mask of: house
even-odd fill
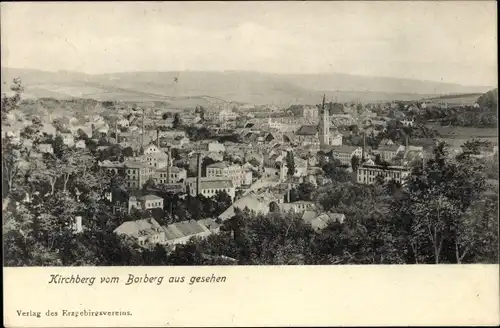
[[[415,123],[414,119],[412,118],[411,120],[407,119],[402,120],[401,123],[406,127],[413,127]]]
[[[378,146],[383,146],[394,145],[394,142],[390,139],[385,138],[383,139],[382,139]]]
[[[186,183],[190,195],[194,197],[198,194],[201,194],[206,197],[213,197],[219,192],[224,192],[228,194],[233,200],[235,196],[235,188],[231,179],[229,178],[203,177],[201,177],[199,183],[201,189],[197,192],[197,178],[187,178]]]
[[[187,243],[191,238],[196,237],[206,237],[214,232],[205,225],[210,221],[203,220],[202,222],[191,220],[187,221],[183,221],[171,224],[163,228],[165,239],[165,243],[168,245],[173,246]]]
[[[214,141],[216,142],[212,142],[208,143],[208,151],[211,152],[224,152],[226,149],[224,145],[225,144],[218,143],[220,142]]]
[[[236,164],[232,164],[225,162],[215,163],[211,164],[206,167],[206,175],[211,178],[218,177],[228,178],[232,180],[234,187],[239,187],[243,184],[244,176],[244,172],[241,166]]]
[[[42,123],[41,132],[46,134],[50,136],[51,134],[52,136],[56,135],[57,131],[57,130],[52,124],[46,123]]]
[[[126,160],[123,162],[112,162],[108,160],[99,163],[97,164],[108,172],[113,172],[114,174],[123,173],[125,177],[126,188],[139,189],[143,187],[146,182],[153,177],[155,170],[151,167],[143,163],[132,160]]]
[[[142,246],[146,246],[152,244],[165,244],[166,235],[164,230],[157,221],[153,218],[144,219],[133,221],[128,221],[123,223],[117,228],[113,231],[118,235],[124,235],[134,239],[138,244]]]
[[[242,185],[247,186],[251,185],[253,181],[253,174],[252,170],[248,169],[243,169],[243,176]]]
[[[172,183],[185,182],[187,178],[187,172],[185,169],[176,167],[177,166],[172,166],[170,167],[164,167],[160,169],[156,170],[156,174],[154,176],[155,183],[158,184]],[[169,179],[167,179],[167,175],[170,175]]]
[[[128,210],[129,214],[133,207],[134,208],[145,210],[149,210],[155,208],[163,209],[163,202],[164,202],[163,198],[153,195],[149,194],[151,195],[146,195],[138,197],[132,196],[129,198],[128,205]]]
[[[318,232],[322,230],[327,227],[329,223],[333,222],[337,222],[342,223],[345,221],[345,215],[340,213],[333,213],[329,212],[320,214],[315,211],[305,211],[302,215],[302,220],[307,224],[309,224],[314,231]]]
[[[39,152],[42,153],[46,153],[53,154],[53,148],[51,144],[39,144],[38,147]]]
[[[330,145],[333,146],[341,146],[342,144],[343,139],[343,135],[339,133],[330,131]]]
[[[318,127],[315,125],[302,125],[295,133],[295,142],[296,142],[302,145],[311,145],[319,147],[320,144],[318,134]]]
[[[129,127],[130,125],[130,121],[128,119],[122,118],[124,119],[121,119],[117,121],[117,125],[120,127]]]
[[[249,193],[235,201],[232,205],[221,214],[218,218],[224,221],[229,219],[233,217],[236,209],[244,210],[246,208],[257,213],[265,214],[269,213],[269,206],[273,201],[277,204],[281,203],[280,199],[277,198],[274,194],[267,192],[259,194],[253,191],[249,192]]]
[[[164,131],[160,132],[160,137],[164,137],[168,139],[182,138],[187,137],[186,132],[183,130],[167,130],[169,131]]]
[[[86,144],[84,140],[78,140],[75,144],[75,148],[81,149],[85,149],[86,148]]]
[[[385,181],[389,180],[393,180],[403,184],[407,180],[411,173],[410,169],[405,166],[388,166],[370,165],[366,163],[358,167],[357,172],[357,182],[363,184],[372,184],[376,182],[377,176],[381,176]]]
[[[207,219],[198,220],[197,222],[202,225],[204,226],[213,233],[217,233],[220,231],[220,227],[221,225],[216,222],[212,219],[211,218],[207,218]]]
[[[306,211],[311,211],[316,209],[316,206],[314,202],[310,201],[295,201],[297,202],[283,203],[279,205],[282,212],[287,212],[291,211],[295,213],[300,213]]]
[[[340,146],[335,146],[327,153],[330,153],[334,158],[339,160],[342,163],[340,164],[351,167],[351,161],[353,156],[356,156],[361,159],[363,154],[363,152],[362,147],[357,146],[353,146],[344,145]]]
[[[69,147],[73,147],[74,145],[74,136],[70,133],[62,133],[59,135],[61,135],[64,145],[68,146]]]
[[[319,117],[319,110],[317,106],[307,105],[295,105],[290,107],[290,109],[292,113],[296,116],[302,117],[306,119],[313,120],[317,120]]]
[[[399,152],[404,152],[405,150],[405,146],[401,145],[392,144],[390,145],[386,145],[380,146],[376,149],[372,150],[373,155],[380,155],[381,160],[388,162],[391,162],[396,156]]]

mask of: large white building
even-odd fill
[[[393,180],[400,183],[403,183],[407,180],[411,173],[410,169],[404,166],[390,166],[386,167],[375,165],[369,165],[365,164],[357,168],[357,182],[364,184],[371,184],[375,183],[377,176],[381,176],[385,181],[389,180]]]
[[[240,165],[227,163],[228,162],[222,162],[218,163],[209,164],[206,169],[206,173],[207,177],[214,178],[228,178],[232,180],[234,187],[240,187],[244,183],[245,179],[245,173],[243,169]]]
[[[232,200],[235,198],[235,188],[231,179],[227,178],[201,177],[199,183],[200,189],[201,190],[197,191],[197,178],[193,177],[194,178],[187,178],[187,182],[186,184],[189,190],[189,194],[194,197],[198,194],[200,194],[206,197],[213,197],[219,192],[225,192],[230,196]]]
[[[362,157],[362,151],[363,153],[362,147],[356,146],[350,146],[344,145],[342,146],[334,147],[331,152],[334,158],[339,160],[342,164],[347,166],[351,166],[351,160],[353,156],[357,156],[360,160]]]
[[[175,183],[185,182],[187,178],[187,172],[185,169],[176,167],[177,166],[172,166],[169,168],[166,167],[156,170],[156,174],[154,175],[154,179],[156,184]],[[168,176],[169,174],[169,178],[168,180]]]
[[[171,167],[171,161],[168,154],[166,153],[157,146],[152,144],[151,144],[144,149],[144,154],[138,159],[143,163],[148,164],[148,165],[157,169],[160,169],[170,165]]]

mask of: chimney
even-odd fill
[[[145,111],[146,110],[142,109],[142,127],[141,142],[141,146],[143,149],[144,145],[144,119]]]
[[[82,221],[82,217],[80,216],[76,216],[74,220],[74,223],[73,228],[75,233],[79,233],[83,231]]]
[[[157,135],[157,146],[159,150],[160,148],[160,139],[159,130],[158,128],[156,129]]]
[[[363,162],[365,160],[365,156],[366,140],[366,134],[367,133],[363,132],[363,140],[362,155],[361,161]]]
[[[198,153],[197,156],[197,170],[196,189],[196,195],[201,194],[201,176],[202,166],[201,153]]]
[[[118,133],[117,122],[115,122],[115,137],[116,143],[119,143],[119,138]]]
[[[166,183],[168,184],[170,183],[171,165],[171,152],[170,147],[168,147],[167,154],[167,174]]]

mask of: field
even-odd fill
[[[463,105],[461,104],[469,105],[473,105],[478,99],[482,94],[480,93],[471,93],[473,94],[452,95],[448,95],[432,98],[425,99],[424,101],[434,103],[439,103],[444,102],[449,104],[447,105]]]

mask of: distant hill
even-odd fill
[[[26,69],[2,68],[2,91],[7,88],[15,76],[20,77],[25,87],[25,96],[30,98],[53,97],[58,99],[79,98],[89,98],[99,100],[150,101],[164,101],[169,103],[171,107],[193,107],[197,105],[209,106],[211,104],[229,101],[256,104],[273,104],[285,107],[295,103],[316,104],[325,92],[328,100],[347,101],[362,101],[418,100],[444,94],[473,93],[484,93],[492,87],[464,86],[444,83],[403,79],[368,77],[343,74],[273,74],[253,72],[230,71],[222,72],[198,71],[164,72],[131,72],[95,75],[64,71],[54,72]]]
[[[450,105],[472,105],[477,102],[478,97],[482,95],[484,93],[465,93],[463,94],[453,94],[445,95],[423,99],[423,101],[430,102],[445,102]]]
[[[477,100],[477,102],[481,107],[490,109],[491,110],[497,110],[498,108],[498,89],[496,88],[494,89],[489,91],[480,96]]]

